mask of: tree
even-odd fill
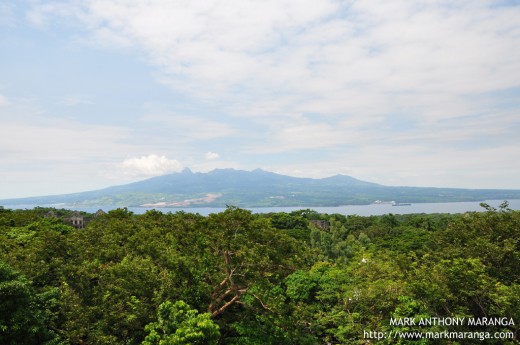
[[[295,269],[294,265],[298,258],[298,250],[295,240],[280,231],[273,229],[267,219],[254,216],[251,212],[246,210],[230,207],[225,212],[208,216],[207,235],[209,241],[207,250],[208,259],[213,261],[211,275],[208,279],[213,287],[208,310],[214,318],[241,301],[241,297],[254,285],[265,279],[268,280],[287,275]]]
[[[161,304],[158,309],[157,314],[158,321],[149,324],[145,327],[145,331],[149,333],[141,345],[179,345],[188,344],[192,345],[201,344],[217,344],[220,335],[219,326],[212,321],[209,313],[200,313],[181,300],[174,303],[168,301]]]
[[[8,265],[0,260],[0,343],[4,345],[55,344],[59,343],[54,334],[48,331],[46,324],[45,314],[42,307],[43,301],[41,297],[36,294],[29,281],[19,273],[14,270]]]

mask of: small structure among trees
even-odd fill
[[[317,227],[327,231],[331,230],[330,229],[330,222],[326,220],[316,219],[318,220],[309,220],[309,222]]]
[[[83,229],[85,224],[83,215],[81,215],[81,213],[77,211],[73,212],[72,216],[67,219],[75,229]]]
[[[94,214],[90,214],[83,212],[64,209],[56,209],[40,208],[42,213],[40,213],[44,218],[53,219],[53,218],[61,220],[62,222],[71,226],[77,229],[84,229],[91,220],[98,217],[102,216],[106,214],[101,208]]]

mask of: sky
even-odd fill
[[[413,186],[520,189],[520,1],[444,0],[319,0],[104,0],[20,1],[0,0],[0,199],[88,191],[188,169],[202,173],[218,168],[251,170],[259,168],[291,176],[320,178],[340,174],[386,185]]]

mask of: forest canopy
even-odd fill
[[[483,344],[478,334],[488,334],[485,344],[517,344],[520,326],[520,212],[511,210],[505,202],[497,209],[484,205],[484,211],[453,215],[443,214],[384,215],[367,217],[320,214],[309,209],[285,213],[257,214],[235,207],[207,216],[185,212],[167,213],[151,210],[141,215],[122,209],[91,214],[46,208],[23,210],[0,209],[0,344],[370,344]],[[463,338],[443,337],[448,332],[462,334]],[[70,221],[79,215],[82,220],[81,226]],[[439,337],[424,338],[428,332]]]

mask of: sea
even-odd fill
[[[330,207],[314,207],[310,206],[288,207],[274,207],[244,208],[256,213],[261,213],[284,212],[289,213],[293,211],[310,209],[323,214],[334,214],[366,216],[390,214],[420,214],[447,213],[452,214],[470,212],[480,212],[485,211],[485,208],[481,207],[479,203],[483,202],[497,209],[504,200],[486,200],[484,201],[460,202],[434,203],[416,203],[405,205],[394,206],[386,203],[365,205],[349,205]],[[100,209],[106,212],[117,208],[117,206],[74,207],[70,205],[58,204],[50,205],[2,205],[7,209],[31,209],[38,206],[47,207],[62,208],[93,213]],[[181,211],[191,213],[197,213],[204,216],[215,213],[223,212],[226,208],[206,207],[194,207],[188,208],[177,207],[173,208],[155,208],[155,210],[165,213],[171,212],[173,213]],[[142,214],[154,208],[136,207],[128,207],[127,209],[136,214]],[[508,200],[509,208],[515,210],[520,210],[520,199],[516,200]]]

